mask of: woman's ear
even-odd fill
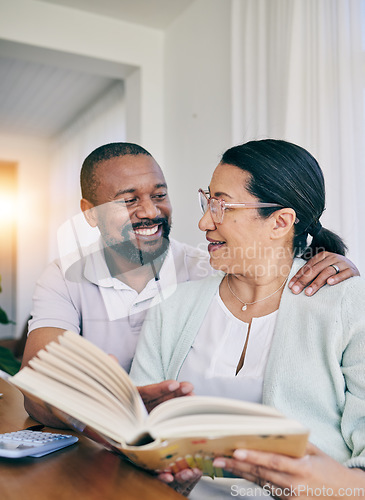
[[[289,233],[293,226],[296,220],[296,212],[291,208],[284,208],[277,211],[272,214],[273,219],[272,236],[273,239],[279,239],[285,236]]]
[[[89,201],[83,198],[82,198],[80,202],[80,207],[83,213],[86,220],[91,227],[97,227],[98,222],[96,214],[95,205],[93,204]]]

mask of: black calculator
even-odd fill
[[[77,437],[70,435],[29,430],[22,430],[18,431],[0,434],[0,457],[10,458],[35,457],[40,457],[66,447],[72,445],[78,441]]]

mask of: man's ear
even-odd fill
[[[86,220],[91,227],[97,227],[98,222],[96,216],[95,205],[89,201],[83,198],[82,198],[80,202],[80,207],[83,213]]]
[[[279,239],[285,237],[291,230],[296,220],[296,212],[291,208],[284,208],[277,211],[272,214],[273,219],[272,236],[273,239]]]

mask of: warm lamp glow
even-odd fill
[[[16,203],[15,196],[5,193],[0,192],[0,223],[5,223],[14,221],[16,217]]]

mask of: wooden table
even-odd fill
[[[135,467],[117,455],[106,450],[100,445],[83,436],[79,436],[79,442],[72,446],[40,458],[6,459],[0,457],[0,500],[146,500],[177,500],[183,497],[167,486],[147,473]],[[0,393],[4,393],[0,400],[0,433],[24,429],[37,423],[28,416],[23,406],[23,395],[15,388],[0,378]],[[71,431],[61,430],[64,433],[75,434]],[[44,429],[51,431],[55,429]]]

